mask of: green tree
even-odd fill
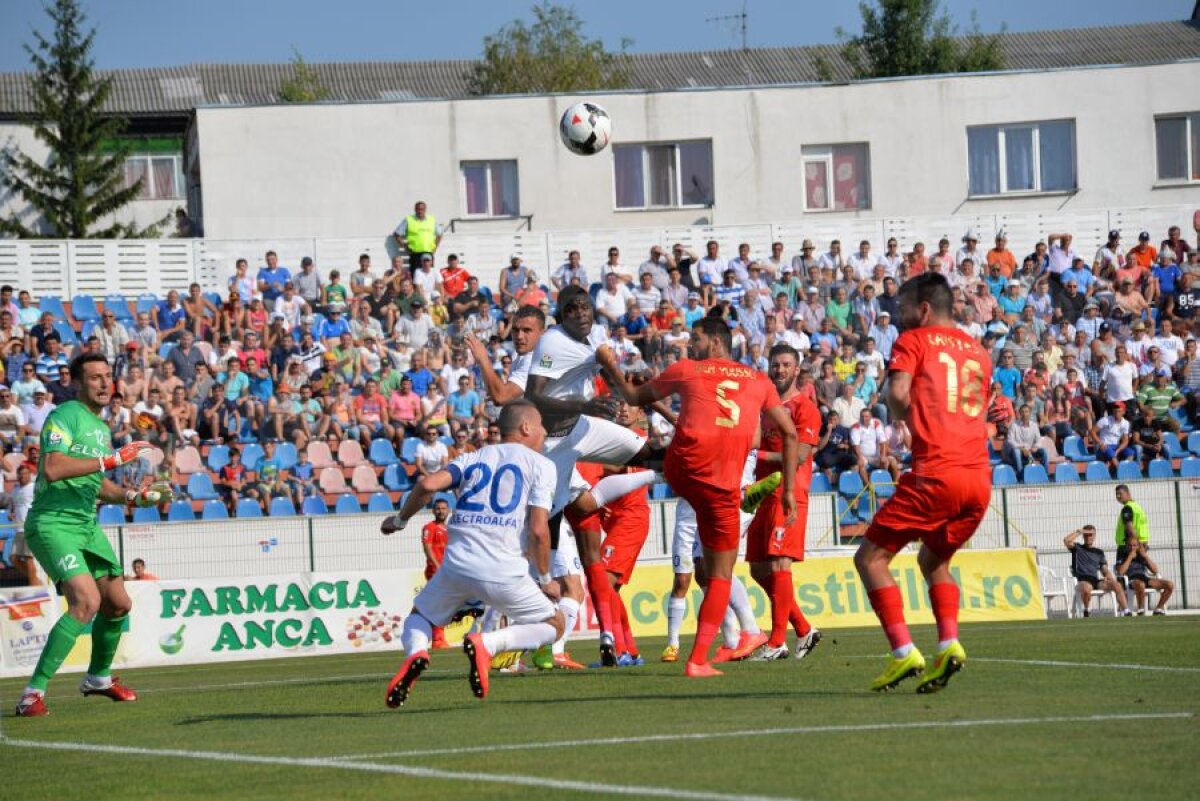
[[[531,26],[517,19],[484,39],[483,58],[473,66],[466,76],[469,92],[473,95],[568,92],[628,88],[631,78],[630,58],[625,52],[632,41],[623,38],[620,52],[608,52],[600,40],[590,39],[582,33],[582,21],[572,8],[546,3],[532,7],[534,21]]]
[[[36,137],[50,149],[46,164],[12,148],[0,154],[0,185],[25,201],[28,207],[0,221],[0,232],[21,237],[110,238],[155,235],[162,221],[147,229],[113,221],[113,216],[140,195],[142,180],[126,186],[124,167],[128,147],[111,147],[126,127],[126,120],[104,115],[102,109],[112,90],[112,77],[97,78],[89,55],[96,29],[83,33],[85,17],[76,0],[57,0],[46,10],[55,27],[51,40],[35,31],[36,48],[24,45],[35,70],[30,82],[34,111],[27,119]]]
[[[838,37],[847,40],[843,52],[858,78],[872,78],[998,70],[1005,68],[1005,61],[999,35],[986,36],[981,32],[973,12],[971,29],[966,37],[957,40],[949,16],[939,12],[939,0],[875,0],[877,8],[863,1],[858,4],[863,23],[861,35],[847,38],[844,30],[838,29]]]
[[[323,101],[331,97],[331,91],[321,80],[315,68],[308,64],[298,50],[293,47],[293,57],[291,62],[293,69],[293,76],[282,83],[279,90],[279,97],[281,101],[288,103],[307,103]]]

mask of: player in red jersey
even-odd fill
[[[448,532],[445,524],[449,514],[449,505],[445,499],[435,501],[432,512],[434,519],[421,528],[421,544],[426,560],[424,575],[426,581],[431,580],[441,565],[448,538]],[[442,649],[451,647],[445,639],[444,627],[433,626],[432,631],[432,639],[431,648]]]
[[[709,317],[696,322],[688,348],[689,357],[674,364],[648,383],[633,387],[613,368],[615,389],[632,405],[644,407],[677,393],[681,403],[674,436],[668,448],[664,473],[670,486],[695,508],[709,581],[698,615],[697,635],[685,671],[691,678],[722,675],[709,663],[708,651],[728,607],[732,577],[740,539],[741,479],[744,463],[756,437],[760,418],[764,413],[782,432],[782,479],[784,512],[788,526],[796,519],[796,503],[793,490],[797,460],[796,429],[768,377],[730,359],[733,341],[727,324],[720,318]]]
[[[965,663],[966,655],[956,636],[960,592],[949,570],[952,557],[976,531],[990,503],[991,485],[984,412],[991,379],[991,360],[981,345],[955,326],[952,319],[953,296],[944,276],[928,272],[906,282],[898,292],[903,333],[894,344],[889,369],[888,407],[894,420],[904,420],[912,435],[913,471],[902,475],[895,493],[876,514],[855,557],[855,565],[893,650],[886,669],[870,685],[874,691],[891,689],[908,677],[923,674],[917,691],[923,693],[939,691]],[[904,618],[902,597],[889,569],[892,558],[902,547],[918,539],[922,543],[917,560],[929,587],[929,595],[938,630],[938,651],[932,669],[925,673],[925,660],[913,644]]]
[[[786,344],[778,344],[770,350],[768,374],[780,396],[797,432],[799,465],[794,484],[797,511],[794,523],[787,525],[781,499],[781,489],[776,489],[762,501],[748,530],[746,557],[751,566],[751,574],[771,599],[772,625],[770,637],[752,659],[763,661],[787,658],[789,654],[786,641],[789,621],[795,630],[798,638],[795,659],[803,659],[821,641],[821,632],[811,626],[801,611],[795,597],[791,563],[804,560],[809,490],[812,477],[812,453],[819,441],[821,424],[820,411],[814,402],[799,387],[800,356],[794,348]],[[758,451],[756,478],[761,480],[779,469],[782,458],[782,437],[771,421],[764,418],[761,446]]]

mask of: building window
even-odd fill
[[[1200,181],[1200,112],[1193,113],[1157,118],[1155,124],[1157,163],[1157,176],[1160,181]]]
[[[182,156],[163,154],[135,154],[127,157],[125,161],[125,186],[131,186],[142,178],[142,187],[137,199],[142,200],[167,199],[179,199],[184,197],[185,191],[182,164]]]
[[[996,126],[968,127],[969,195],[982,196],[1005,194],[1067,191],[1077,189],[1076,172],[1074,120],[1065,120]]]
[[[618,209],[676,208],[681,207],[707,207],[713,205],[713,165],[711,140],[667,143],[655,143],[615,145],[614,153],[615,202]]]
[[[834,145],[806,146],[802,148],[806,211],[870,209],[870,177],[869,148],[866,142]]]
[[[519,215],[518,169],[516,160],[498,160],[494,161],[463,161],[461,166],[466,204],[466,214],[470,216],[503,217],[514,217]]]

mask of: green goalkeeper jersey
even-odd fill
[[[48,514],[67,515],[95,523],[97,501],[104,477],[102,472],[52,482],[46,479],[43,463],[50,453],[64,453],[75,458],[98,458],[112,452],[111,433],[108,425],[79,401],[73,400],[60,405],[47,417],[40,435],[40,451],[38,473],[30,515]]]

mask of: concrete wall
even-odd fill
[[[394,103],[198,109],[196,130],[202,168],[206,236],[217,238],[386,235],[417,199],[427,199],[431,213],[443,221],[466,213],[459,165],[462,160],[517,159],[522,213],[534,215],[534,230],[745,224],[770,220],[821,220],[904,215],[928,216],[1043,212],[1063,215],[1079,209],[1200,203],[1200,185],[1157,186],[1153,115],[1199,110],[1200,61],[1180,64],[868,82],[855,85],[594,95],[613,117],[616,142],[669,141],[712,138],[716,203],[711,209],[615,211],[611,149],[591,158],[571,155],[558,141],[556,121],[573,96],[525,97]],[[967,198],[967,126],[1074,118],[1079,188],[1076,193],[975,200]],[[800,150],[805,146],[868,141],[870,147],[872,208],[861,212],[804,212]]]

